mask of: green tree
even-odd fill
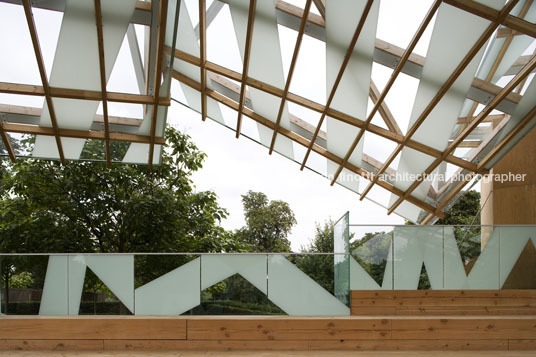
[[[145,166],[138,165],[114,164],[109,169],[104,162],[86,161],[69,162],[63,166],[54,161],[19,159],[15,164],[3,159],[0,181],[0,252],[8,253],[57,252],[105,253],[114,252],[219,252],[244,250],[233,234],[224,230],[219,223],[228,214],[218,203],[215,193],[208,191],[196,191],[191,178],[192,174],[201,168],[205,156],[186,135],[169,127],[165,134],[167,149],[162,153],[161,164],[150,170]],[[136,256],[136,285],[142,284],[184,263],[193,257],[154,256],[146,257]],[[23,271],[22,259],[2,259],[3,278],[6,283],[12,276]],[[85,159],[102,159],[102,142],[89,140],[82,151]],[[114,143],[111,148],[114,160],[122,157],[127,147],[121,143]],[[30,150],[31,140],[22,141],[23,150]],[[32,274],[35,284],[42,281],[43,277]],[[37,274],[43,275],[46,269],[44,265]]]
[[[303,255],[296,258],[296,265],[310,277],[331,293],[334,294],[334,259],[333,255]],[[334,249],[333,245],[334,239],[334,221],[328,220],[322,225],[316,223],[314,238],[310,241],[309,245],[301,249],[303,253],[333,253]]]
[[[262,252],[290,252],[291,247],[290,242],[287,238],[296,222],[295,216],[287,202],[275,200],[270,201],[264,193],[249,191],[242,196],[242,200],[246,222],[246,226],[240,229],[235,233],[239,241],[243,242],[248,245],[251,251]]]

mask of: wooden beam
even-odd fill
[[[207,98],[205,93],[206,85],[206,77],[207,75],[205,67],[206,63],[206,53],[207,49],[206,40],[206,0],[199,0],[199,30],[200,52],[200,76],[202,89],[201,92],[201,109],[202,121],[205,121],[207,116]]]
[[[243,65],[242,78],[240,92],[240,97],[239,102],[237,123],[236,130],[236,138],[240,137],[242,122],[242,110],[244,106],[246,86],[246,80],[248,76],[251,46],[253,34],[253,29],[255,17],[256,7],[256,0],[250,0],[248,15],[246,38],[244,53]]]
[[[42,108],[31,107],[23,106],[0,104],[0,113],[4,113],[18,115],[29,116],[39,118],[42,114]],[[109,124],[131,126],[140,127],[142,120],[141,118],[135,118],[112,116],[108,115],[108,120]],[[104,123],[104,116],[102,115],[96,114],[93,121],[96,123]]]
[[[492,114],[483,119],[482,122],[493,122],[502,120],[507,115],[503,114]],[[476,117],[467,118],[469,117],[459,117],[457,120],[456,124],[466,124],[472,121]]]
[[[501,11],[497,19],[489,25],[452,73],[416,120],[408,131],[402,143],[398,145],[383,166],[378,172],[378,176],[366,187],[360,198],[361,199],[366,195],[377,181],[377,179],[393,161],[404,147],[406,143],[413,135],[454,83],[468,65],[486,43],[499,25],[501,20],[505,18],[513,7],[517,4],[518,0],[510,0]],[[419,185],[420,181],[413,182]],[[388,214],[394,210],[389,209]],[[398,204],[402,202],[399,198]],[[390,207],[398,206],[396,204]],[[403,195],[406,197],[410,195]]]
[[[325,20],[325,9],[326,5],[325,4],[325,0],[313,0],[314,3],[318,11],[323,19]]]
[[[9,123],[4,123],[4,130],[8,132],[37,135],[55,136],[56,134],[55,130],[50,127],[43,127],[36,125]],[[63,129],[59,129],[58,136],[65,137],[87,139],[94,139],[105,140],[105,136],[104,132],[96,130],[85,130]],[[150,136],[146,136],[126,133],[116,133],[112,132],[108,134],[111,141],[118,141],[138,143],[145,143],[147,144],[151,142]],[[163,146],[165,142],[163,137],[155,137],[155,143]]]
[[[154,86],[153,109],[152,113],[150,135],[151,141],[149,145],[149,149],[148,166],[149,170],[152,170],[156,132],[156,127],[158,111],[158,102],[160,97],[160,93],[162,70],[162,64],[164,56],[166,26],[168,2],[167,0],[160,0],[158,31],[157,47],[155,72],[154,73]],[[154,30],[154,26],[151,29],[152,32]]]
[[[527,114],[517,126],[505,136],[501,142],[494,146],[492,150],[479,162],[478,166],[483,168],[498,154],[509,144],[511,140],[515,138],[521,131],[524,127],[532,121],[536,115],[536,106],[534,106],[531,111]]]
[[[448,155],[457,148],[460,143],[476,128],[485,117],[489,115],[508,93],[513,91],[519,84],[526,77],[536,68],[536,56],[533,56],[532,60],[505,86],[499,95],[493,98],[490,102],[479,114],[462,132],[453,142],[449,144],[447,148],[442,155],[442,157]],[[403,196],[398,199],[388,210],[388,214],[394,211],[403,200],[404,198],[408,196],[417,188],[420,183],[420,180],[416,180],[406,191]],[[441,158],[437,158],[424,172],[425,176],[429,174],[438,166],[441,161]],[[529,113],[533,115],[534,110]]]
[[[379,113],[387,127],[392,131],[400,135],[403,135],[403,133],[399,127],[392,113],[387,105],[385,101],[382,101],[378,110]],[[373,104],[376,105],[381,94],[378,89],[373,80],[371,79],[370,89],[369,92],[369,96]]]
[[[311,150],[338,164],[342,163],[342,159],[319,145],[313,143],[309,140],[287,129],[280,126],[278,129],[278,133],[288,138],[305,147],[311,147]],[[239,103],[213,90],[207,88],[207,96],[235,110],[239,109]],[[243,107],[243,114],[272,130],[275,130],[275,123],[246,107]],[[199,91],[201,87],[200,83],[174,70],[172,74],[175,79]],[[373,173],[348,162],[345,167],[352,172],[367,178],[374,177]],[[410,196],[409,201],[422,209],[430,212],[435,211],[435,207],[425,202]],[[400,195],[404,192],[391,184],[387,182],[381,181],[380,186],[396,195]],[[444,216],[441,212],[440,217]]]
[[[312,2],[312,0],[307,0],[305,7],[304,12],[297,37],[295,46],[289,69],[286,83],[284,88],[280,105],[277,117],[275,124],[275,129],[272,136],[271,143],[269,149],[269,154],[271,155],[275,146],[276,138],[285,106],[286,101],[292,79],[297,61],[304,32],[305,26],[307,22],[307,17],[309,13]]]
[[[110,142],[109,133],[108,110],[106,80],[106,72],[104,52],[103,33],[102,13],[101,4],[101,0],[94,0],[95,8],[96,25],[97,29],[97,35],[99,54],[100,77],[101,85],[103,112],[104,125],[105,143],[106,160],[108,168],[112,167],[111,166],[111,159]]]
[[[494,9],[473,0],[444,0],[445,3],[475,15],[505,26],[522,33],[536,38],[536,25],[521,19],[518,17],[507,14],[505,15],[500,11]]]
[[[31,37],[35,55],[38,66],[44,93],[51,121],[58,150],[60,160],[62,164],[65,164],[65,159],[62,144],[58,130],[58,126],[50,89],[39,42],[36,28],[31,7],[29,0],[23,0],[23,5],[28,26]]]
[[[289,92],[287,96],[287,100],[317,112],[322,113],[326,107],[321,104]],[[403,143],[404,136],[370,123],[366,130],[377,135],[396,143]],[[283,95],[283,90],[258,80],[251,78],[247,78],[246,84],[251,87],[281,98]],[[213,63],[207,61],[207,70],[236,81],[241,82],[243,78],[240,73],[231,70]],[[359,128],[364,127],[364,121],[353,117],[347,114],[328,108],[327,112],[328,116]],[[410,139],[406,145],[411,148],[437,158],[441,155],[441,151]],[[476,165],[460,158],[449,155],[445,161],[471,171],[476,171]],[[199,58],[188,54],[179,50],[175,50],[176,57],[191,64],[199,66]],[[228,84],[210,77],[215,81],[232,90],[235,90],[235,85],[231,86]],[[169,54],[170,49],[166,48]],[[186,76],[182,79],[186,80]]]
[[[99,91],[83,90],[62,88],[52,87],[48,87],[48,93],[51,98],[61,98],[100,101],[103,99],[102,93]],[[21,84],[0,82],[0,93],[25,95],[34,96],[46,96],[46,94],[44,86]],[[154,100],[152,96],[126,93],[107,92],[107,98],[108,102],[116,102],[134,104],[153,104]],[[159,105],[170,106],[170,98],[159,98]]]
[[[344,58],[326,103],[325,109],[322,113],[312,138],[311,143],[307,149],[305,156],[301,165],[300,170],[303,170],[305,166],[313,145],[315,141],[321,126],[326,116],[339,84],[341,80],[348,63],[352,55],[354,49],[371,7],[373,3],[373,0],[368,0],[365,6],[359,22],[357,26],[353,36],[348,47]]]
[[[16,156],[14,151],[9,137],[6,132],[4,128],[4,124],[0,119],[0,136],[8,154],[12,162],[16,162]]]
[[[400,60],[391,75],[382,92],[379,96],[376,103],[370,113],[361,129],[351,145],[343,159],[343,163],[347,162],[357,146],[364,134],[366,129],[372,120],[374,116],[380,107],[384,100],[410,56],[435,14],[441,3],[441,0],[436,0],[432,5],[416,32],[413,37],[409,45],[402,55]],[[343,165],[339,165],[331,182],[331,186],[335,183],[339,175],[343,168]],[[383,171],[378,173],[381,174],[387,168],[383,168]]]
[[[504,28],[499,28],[497,31],[496,38],[505,38],[515,36],[523,35],[522,33],[511,29],[506,27],[502,27]]]

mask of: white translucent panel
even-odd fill
[[[536,103],[536,81],[532,81],[523,96],[520,102],[516,107],[514,112],[511,116],[504,128],[501,132],[497,134],[497,140],[501,140],[512,130],[516,127],[529,112],[534,106],[534,103]],[[534,120],[524,128],[516,137],[516,139],[520,139],[529,131],[533,128],[536,123]],[[503,153],[510,149],[517,142],[514,140],[508,144]],[[492,167],[496,160],[500,160],[501,155],[487,165],[488,168]]]
[[[123,163],[140,164],[147,164],[148,162],[149,152],[150,148],[149,144],[137,143],[131,143],[122,161]],[[153,160],[154,165],[160,164],[160,161],[162,146],[157,144],[154,145]]]
[[[256,2],[256,9],[250,53],[248,76],[265,82],[282,89],[285,84],[276,16],[274,2],[270,1]],[[272,122],[276,122],[281,99],[259,90],[250,88],[249,93],[254,111]],[[242,59],[244,59],[249,3],[238,0],[230,0],[229,4],[236,35]],[[293,159],[292,142],[287,138],[282,138],[276,141],[275,150],[283,155]],[[261,125],[258,125],[260,139],[262,144],[270,147],[273,131]],[[290,122],[286,104],[281,117],[280,126],[284,128],[290,129]]]
[[[49,81],[51,87],[101,91],[100,71],[95,12],[93,3],[81,0],[67,0]],[[106,79],[110,76],[128,26],[136,5],[136,0],[128,0],[123,2],[109,1],[103,1],[102,6],[104,46],[106,73]],[[87,130],[91,127],[99,102],[53,98],[57,122],[60,128]],[[77,159],[83,147],[78,140],[76,145],[71,145],[65,152],[65,157]],[[51,126],[48,107],[45,103],[40,125],[45,126]],[[41,141],[36,141],[34,156],[41,156],[39,152],[48,151],[48,148],[41,148]]]
[[[239,274],[263,293],[267,293],[267,255],[229,255],[219,254],[217,255],[205,255],[201,257],[201,290],[204,290],[217,283],[224,280],[233,275]]]
[[[500,263],[499,274],[500,287],[502,288],[506,280],[520,257],[521,254],[527,245],[528,241],[532,239],[532,244],[536,244],[536,227],[526,226],[520,226],[518,227],[512,226],[510,227],[496,227],[495,229],[499,231],[500,242],[500,246],[499,250],[500,254],[499,261]]]
[[[500,289],[500,286],[497,272],[499,268],[499,243],[500,238],[499,234],[499,230],[495,229],[491,235],[484,248],[472,268],[467,278],[467,282],[463,284],[468,288],[473,289]]]
[[[199,1],[197,0],[181,0],[181,7],[180,9],[182,13],[184,9],[186,13],[187,10],[190,15],[191,22],[192,22],[194,26],[197,26],[199,22]],[[181,21],[180,19],[179,22]]]
[[[424,263],[430,282],[432,289],[442,289],[444,272],[443,267],[443,227],[430,227],[416,226],[410,227],[396,226],[394,232],[394,289],[411,290],[417,289],[420,275],[423,263]]]
[[[59,159],[59,153],[56,140],[54,136],[37,135],[35,139],[35,144],[31,155],[34,157],[52,159]],[[70,138],[62,137],[61,140],[63,152],[66,159],[74,160],[78,159],[85,143],[85,139]]]
[[[39,308],[39,315],[68,315],[68,262],[68,256],[56,256],[52,255],[49,257],[41,300]]]
[[[177,10],[181,11],[184,7],[177,9],[177,5],[178,5],[180,0],[171,0],[166,3],[168,4],[167,9],[166,25],[164,42],[165,46],[172,47],[173,40],[173,36],[176,28],[175,24],[176,22]]]
[[[207,28],[207,57],[208,61],[218,64],[222,66],[238,72],[242,72],[242,63],[234,30],[232,23],[231,15],[228,6],[224,6]]]
[[[76,256],[68,256],[68,307],[69,315],[78,315],[79,313],[80,305],[83,289],[87,265],[86,266],[85,256],[80,255]]]
[[[366,197],[384,207],[387,207],[391,194],[390,192],[383,188],[377,185],[374,185],[367,195]]]
[[[350,290],[377,290],[381,289],[377,282],[373,279],[353,257],[350,257]]]
[[[279,24],[277,27],[279,34],[279,44],[281,51],[281,58],[283,66],[284,79],[285,83],[286,83],[296,43],[298,33],[292,29],[285,27]]]
[[[376,29],[379,7],[379,2],[375,2],[371,8],[349,61],[330,106],[335,109],[363,120],[366,116],[372,66],[372,59],[376,34]],[[326,2],[326,97],[330,94],[334,85],[349,46],[367,1],[346,0]],[[327,146],[328,150],[338,156],[343,158],[357,135],[360,129],[327,116]],[[360,166],[363,143],[362,139],[349,158],[350,163]],[[339,165],[328,164],[328,174],[333,174]]]
[[[138,44],[140,51],[144,51],[146,45],[146,41],[145,35],[146,31],[150,31],[150,28],[147,26],[136,24],[134,24],[135,31]],[[143,54],[141,57],[142,64],[145,69],[145,57]]]
[[[443,3],[439,8],[430,44],[414,104],[410,121],[408,128],[412,126],[422,113],[444,83],[449,77],[489,24],[488,21]],[[445,149],[462,107],[466,94],[469,89],[484,51],[485,45],[474,58],[450,88],[412,137],[415,140],[439,150]],[[403,148],[397,172],[402,173],[420,174],[433,162],[433,158],[409,148]],[[421,185],[412,194],[421,200],[426,197],[429,185]],[[411,185],[410,179],[396,182],[396,186],[404,190]],[[503,5],[505,0],[488,0],[488,5]],[[391,199],[390,206],[399,198],[393,195]],[[417,215],[412,215],[416,220]]]
[[[289,315],[349,315],[350,309],[332,295],[299,269],[282,255],[270,255],[268,259],[268,298]]]
[[[24,83],[29,84],[41,85],[41,81],[33,47],[25,16],[23,7],[19,5],[0,3],[0,13],[2,16],[2,21],[0,21],[0,31],[3,35],[0,38],[0,47],[2,51],[0,58],[0,82]]]
[[[135,315],[179,315],[191,309],[200,304],[200,296],[201,292],[200,281],[200,258],[197,258],[146,284],[140,287],[135,290]]]
[[[513,37],[497,68],[495,73],[491,79],[491,83],[496,83],[508,70],[513,64],[527,49],[535,41],[532,37],[525,35],[518,35]],[[481,79],[487,79],[489,72],[506,40],[506,38],[494,38],[491,42],[488,48],[476,76]],[[534,22],[536,19],[536,3],[533,3],[530,7],[524,19],[530,22]],[[519,13],[525,5],[526,1],[520,1],[511,12],[514,16],[519,16]]]
[[[131,143],[123,159],[123,163],[129,163],[144,164],[148,163],[149,154],[150,148],[149,144],[137,143]],[[164,134],[167,111],[167,107],[163,106],[158,106],[157,117],[156,121],[155,134],[156,137],[162,137]],[[152,118],[152,114],[153,106],[147,106],[147,112],[136,134],[148,136],[151,134]],[[154,145],[153,160],[153,164],[159,164],[161,155],[162,145]]]
[[[469,289],[470,287],[467,281],[468,281],[460,251],[454,233],[454,227],[445,226],[443,227],[444,233],[443,255],[444,263],[444,288],[454,290]],[[491,271],[487,272],[492,277]]]
[[[87,265],[93,272],[120,301],[132,312],[134,312],[134,255],[88,255],[85,257]]]
[[[223,119],[225,125],[231,128],[235,129],[237,124],[237,111],[234,110],[218,102],[218,106],[222,115]]]
[[[39,40],[39,43],[47,75],[50,75],[59,35],[63,16],[63,12],[59,11],[52,11],[33,7],[32,11]],[[20,57],[17,57],[17,61],[19,61]]]
[[[186,6],[184,6],[184,0],[181,0],[181,5],[179,17],[178,28],[178,33],[176,41],[176,49],[177,49],[197,57],[201,56],[200,55],[200,51],[199,44],[196,39],[196,37],[190,15]]]
[[[419,216],[422,210],[421,208],[411,203],[404,199],[395,210],[394,213],[414,223],[418,223]],[[392,195],[391,201],[393,201],[393,196],[395,201],[400,197],[396,195]],[[390,203],[389,207],[392,205]]]

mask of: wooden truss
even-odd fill
[[[353,36],[325,105],[302,97],[289,90],[304,34],[325,41],[325,0],[307,0],[303,9],[279,0],[275,1],[279,24],[295,30],[298,35],[285,85],[279,88],[249,76],[248,72],[255,19],[256,0],[250,0],[242,72],[236,72],[207,60],[207,28],[226,0],[214,0],[207,10],[206,0],[199,0],[199,24],[196,30],[200,47],[199,57],[165,46],[165,37],[167,1],[139,2],[131,22],[146,25],[152,24],[149,52],[146,56],[146,79],[144,96],[106,91],[100,0],[95,0],[101,76],[101,91],[86,91],[50,87],[47,80],[29,0],[23,2],[43,86],[0,83],[0,93],[45,96],[53,127],[40,127],[35,120],[41,113],[33,108],[0,105],[0,114],[8,115],[0,124],[0,134],[11,159],[16,160],[7,132],[55,136],[62,163],[64,159],[60,137],[70,137],[106,140],[106,160],[110,166],[109,140],[150,143],[149,168],[153,162],[154,145],[164,145],[163,137],[156,137],[157,107],[170,105],[170,96],[161,97],[160,88],[162,73],[169,69],[173,78],[201,93],[201,120],[207,118],[207,98],[211,99],[237,111],[236,138],[241,134],[242,119],[244,115],[274,131],[268,153],[273,152],[278,134],[288,138],[306,148],[306,153],[301,166],[303,170],[312,151],[339,165],[330,184],[334,184],[344,168],[371,181],[361,195],[363,200],[375,184],[397,196],[397,200],[388,210],[389,215],[405,200],[430,213],[421,223],[429,223],[436,217],[443,217],[443,211],[467,184],[467,180],[446,182],[436,190],[430,189],[426,201],[411,195],[422,181],[416,179],[406,191],[395,187],[394,183],[382,180],[382,174],[395,172],[389,166],[404,148],[410,148],[434,158],[433,163],[422,173],[430,174],[443,162],[456,165],[461,173],[470,173],[471,177],[489,172],[489,165],[536,116],[536,105],[516,127],[490,150],[483,150],[506,124],[522,97],[520,91],[529,75],[536,70],[536,56],[521,56],[508,72],[515,77],[503,88],[491,83],[491,79],[514,36],[527,35],[536,38],[536,25],[523,19],[532,4],[532,0],[527,1],[517,17],[509,14],[519,0],[509,0],[502,10],[496,10],[472,0],[435,0],[406,49],[376,39],[373,61],[394,69],[382,92],[371,82],[369,96],[373,104],[372,110],[366,118],[357,118],[331,108],[332,101],[374,0],[368,1]],[[489,25],[406,133],[401,131],[385,99],[401,72],[418,79],[426,58],[412,53],[442,2],[490,21]],[[474,78],[466,97],[475,103],[466,117],[457,118],[461,128],[449,142],[448,147],[442,151],[416,141],[412,137],[475,56],[493,35],[506,39],[487,79]],[[96,116],[91,131],[59,129],[55,118],[52,98],[66,98],[103,101],[103,116]],[[327,149],[325,132],[320,129],[326,116],[359,128],[358,133],[344,156],[337,156]],[[396,144],[396,148],[384,163],[363,153],[363,164],[358,167],[348,161],[367,131]],[[138,127],[141,121],[133,118],[121,118],[108,116],[107,102],[137,103],[152,107],[150,136],[138,135],[131,129]],[[277,118],[267,118],[255,112],[249,103],[248,86],[281,98]],[[320,113],[320,120],[315,127],[301,118],[290,115],[291,129],[280,126],[286,102],[291,102]],[[164,65],[168,56],[199,67],[200,83]],[[468,160],[452,155],[457,148],[476,148],[477,153]],[[35,6],[61,11],[52,1],[44,1]],[[379,114],[387,127],[382,127],[371,123],[375,114]],[[493,123],[493,129],[484,129],[478,125],[485,122]],[[476,113],[478,103],[486,105],[480,113]],[[312,5],[317,8],[320,16],[310,12]],[[207,88],[208,79],[214,84],[214,89]],[[495,108],[505,114],[491,114]]]

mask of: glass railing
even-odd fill
[[[230,253],[214,254],[194,253],[169,254],[0,254],[1,280],[0,304],[2,314],[31,315],[234,315],[349,315],[349,306],[335,297],[334,268],[340,261],[348,261],[348,255],[327,253],[306,254],[286,253]],[[348,297],[350,284],[348,280],[345,285],[347,290],[340,293]]]
[[[350,235],[349,251],[351,263],[350,270],[350,290],[389,289],[405,290],[426,289],[536,289],[536,225],[521,226],[426,226],[406,225],[392,226],[370,225],[349,225]]]

